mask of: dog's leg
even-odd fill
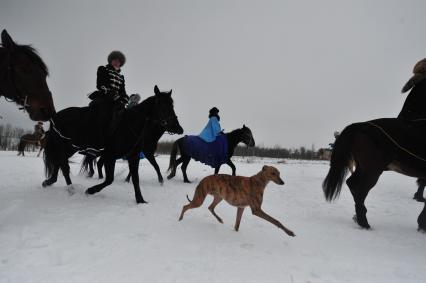
[[[183,218],[185,212],[189,209],[191,209],[199,207],[202,205],[207,195],[204,191],[199,185],[196,189],[192,201],[188,204],[184,206],[183,206],[181,214],[179,218],[179,220],[180,222]]]
[[[253,208],[252,206],[252,213],[257,216],[264,219],[269,222],[275,225],[279,228],[283,230],[287,235],[294,237],[295,235],[292,231],[288,229],[277,220],[270,216],[266,213],[260,208]]]
[[[216,214],[214,210],[217,205],[223,200],[222,198],[218,196],[214,196],[214,199],[210,206],[208,208],[215,217],[220,223],[223,223],[223,220]]]
[[[245,208],[243,207],[238,207],[237,212],[237,214],[235,226],[235,230],[238,231],[239,229],[241,219]]]

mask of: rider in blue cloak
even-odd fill
[[[220,119],[219,113],[219,109],[215,107],[214,107],[209,110],[209,120],[207,124],[200,134],[199,133],[199,137],[205,141],[210,143],[215,141],[217,136],[221,135],[223,132],[219,123]]]

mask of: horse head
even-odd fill
[[[249,127],[246,127],[244,124],[242,128],[241,127],[241,132],[242,142],[248,146],[251,147],[255,146],[255,141],[253,137],[252,133]]]
[[[43,61],[31,46],[25,45],[19,45],[15,43],[5,29],[1,34],[2,46],[0,49],[0,67],[1,79],[0,83],[1,87],[0,94],[22,106],[22,108],[28,112],[31,119],[35,121],[46,121],[50,119],[55,112],[52,96],[47,84],[46,79],[49,71]]]
[[[183,134],[183,129],[180,125],[177,117],[174,110],[174,105],[173,100],[171,96],[172,90],[168,92],[161,92],[156,84],[154,88],[155,97],[155,101],[154,120],[158,121],[163,128],[170,133],[179,134]]]

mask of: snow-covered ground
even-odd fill
[[[203,177],[212,173],[212,169],[194,161],[189,164],[188,173],[194,184],[183,184],[180,170],[176,178],[160,186],[152,167],[144,159],[140,168],[142,192],[149,204],[136,206],[132,185],[122,182],[127,172],[127,164],[119,161],[117,166],[115,183],[97,195],[86,197],[84,190],[100,181],[79,175],[79,156],[74,157],[71,166],[78,193],[71,196],[67,193],[62,175],[54,186],[46,189],[40,187],[43,177],[43,162],[32,153],[26,158],[19,157],[13,152],[0,152],[0,282],[277,282],[426,282],[426,235],[418,232],[416,220],[423,206],[411,199],[416,188],[414,180],[394,173],[385,173],[367,198],[368,217],[373,227],[371,231],[360,230],[351,219],[354,213],[352,198],[346,187],[337,203],[325,203],[320,184],[328,169],[327,162],[295,162],[279,163],[275,160],[256,159],[248,162],[241,159],[236,162],[238,175],[252,175],[259,171],[264,163],[278,167],[287,185],[279,186],[271,183],[266,190],[263,209],[296,233],[296,238],[290,238],[271,224],[252,215],[249,210],[245,210],[239,232],[233,231],[236,209],[223,202],[215,210],[225,220],[223,225],[217,222],[207,209],[211,200],[210,196],[201,208],[188,211],[182,223],[177,221],[182,206],[187,203],[186,193],[191,197],[197,183]],[[163,171],[167,168],[168,157],[160,155],[157,159]],[[230,173],[230,168],[224,167],[221,172]]]

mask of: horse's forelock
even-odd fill
[[[20,52],[24,54],[35,64],[39,66],[46,75],[49,75],[48,67],[47,66],[37,52],[32,46],[28,45],[17,45],[15,48],[16,51],[14,52]]]

